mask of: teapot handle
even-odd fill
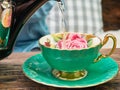
[[[108,41],[110,37],[113,41],[113,45],[111,51],[107,54],[102,54],[99,56],[98,57],[98,58],[93,61],[96,62],[97,62],[103,58],[110,56],[114,51],[116,49],[117,41],[116,37],[114,35],[110,34],[106,34],[103,41],[102,46],[103,47]]]

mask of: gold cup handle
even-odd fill
[[[111,34],[106,34],[103,41],[102,46],[104,46],[108,41],[110,37],[113,41],[113,46],[111,50],[108,54],[102,54],[99,56],[98,57],[98,58],[93,61],[96,62],[97,62],[103,58],[110,56],[114,51],[116,49],[117,41],[115,36]]]

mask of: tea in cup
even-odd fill
[[[88,73],[87,72],[86,68],[90,65],[94,63],[96,63],[103,58],[104,58],[111,55],[115,49],[116,47],[116,37],[111,34],[109,34],[105,35],[104,40],[103,40],[99,37],[92,34],[80,33],[71,32],[68,32],[64,33],[57,33],[44,36],[39,40],[40,47],[42,51],[42,54],[45,59],[50,66],[51,66],[52,70],[52,74],[56,77],[63,80],[78,80],[83,78],[87,76]],[[102,54],[99,52],[102,47],[106,44],[109,39],[110,37],[113,41],[113,47],[112,47],[110,52],[106,55]]]

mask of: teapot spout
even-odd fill
[[[3,0],[1,1],[0,2],[0,18],[1,16],[0,25],[0,60],[6,57],[12,53],[12,50],[14,46],[15,41],[22,27],[33,13],[44,4],[48,1],[50,0]],[[52,0],[55,1],[61,1],[59,0]]]

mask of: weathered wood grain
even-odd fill
[[[107,83],[93,87],[81,89],[72,89],[56,88],[47,86],[40,84],[37,83],[32,81],[25,76],[22,71],[21,65],[23,64],[25,60],[31,56],[35,55],[36,54],[40,52],[31,52],[29,53],[13,53],[8,57],[1,61],[0,62],[0,90],[120,90],[120,72],[119,72],[117,77],[114,78],[114,79]],[[111,57],[115,59],[118,63],[120,66],[120,47],[118,50],[117,48],[113,55]],[[106,53],[111,49],[102,49],[101,52]]]

